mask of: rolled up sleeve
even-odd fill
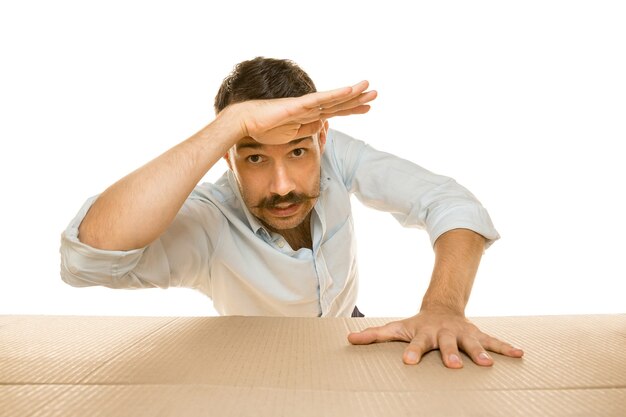
[[[60,250],[61,260],[61,277],[64,282],[75,287],[102,286],[113,288],[167,288],[172,286],[196,288],[206,292],[209,287],[209,264],[211,254],[214,250],[213,240],[207,231],[214,231],[213,235],[219,235],[220,216],[210,209],[210,204],[194,199],[188,199],[166,232],[146,247],[127,251],[102,250],[81,242],[78,235],[79,226],[98,196],[86,201],[76,216],[62,233]]]
[[[391,213],[403,226],[421,228],[427,230],[432,246],[443,233],[453,229],[462,228],[473,230],[486,238],[488,247],[500,237],[492,222],[488,212],[471,192],[451,178],[433,173],[414,163],[393,155],[379,151],[364,143],[336,132],[333,139],[336,155],[336,162],[340,167],[346,186],[364,204],[375,209]]]

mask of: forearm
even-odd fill
[[[315,134],[321,127],[324,120],[336,116],[365,113],[370,109],[366,103],[376,98],[376,92],[364,92],[368,86],[368,82],[361,82],[352,87],[348,87],[296,97],[267,100],[255,100],[232,104],[220,112],[216,120],[193,136],[114,184],[101,195],[90,209],[79,228],[79,240],[97,248],[113,250],[127,250],[142,247],[150,243],[163,233],[172,221],[193,189],[204,175],[240,138],[250,137],[266,145],[287,143],[291,140]]]
[[[485,245],[485,237],[468,229],[453,229],[441,235],[435,243],[436,258],[431,283],[424,297],[420,313],[404,320],[391,322],[384,326],[368,328],[360,332],[349,334],[348,339],[352,344],[364,344],[394,340],[401,340],[409,342],[403,354],[403,361],[407,364],[417,364],[428,351],[440,349],[443,363],[450,368],[463,368],[463,360],[458,351],[463,350],[476,364],[483,366],[492,366],[493,360],[486,351],[491,351],[511,357],[522,357],[524,352],[481,331],[465,317],[464,312]]]
[[[442,234],[434,244],[435,256],[435,263],[430,284],[422,302],[421,310],[445,309],[464,314],[465,307],[469,298],[474,281],[485,245],[485,238],[479,234],[467,229],[455,229]]]
[[[129,250],[145,246],[160,236],[170,224],[193,189],[206,173],[227,151],[239,138],[238,124],[221,114],[216,120],[189,138],[115,183],[102,193],[87,214],[79,228],[79,239],[83,242],[97,248],[112,250]]]

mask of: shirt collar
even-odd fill
[[[239,186],[237,181],[231,169],[229,169],[227,173],[228,182],[239,202],[242,210],[245,216],[252,231],[256,234],[260,234],[269,237],[270,235],[268,231],[264,227],[258,219],[250,212],[245,203],[241,194]]]

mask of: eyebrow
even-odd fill
[[[253,140],[251,141],[247,141],[236,145],[237,151],[248,148],[254,149],[258,149],[267,146],[278,146],[276,145],[266,145]],[[312,136],[307,136],[309,137],[305,137],[293,140],[285,144],[285,145],[289,146],[293,146],[298,144],[303,141],[308,140],[313,140]]]

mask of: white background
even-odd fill
[[[332,121],[332,126],[439,173],[451,176],[474,192],[490,212],[502,238],[485,253],[467,310],[469,316],[483,316],[626,312],[624,161],[623,143],[626,135],[626,12],[620,1],[490,1],[424,2],[338,1],[288,1],[243,2],[23,1],[0,4],[0,193],[0,251],[1,261],[0,314],[214,315],[210,300],[188,289],[132,291],[69,287],[59,279],[59,236],[85,199],[200,129],[212,119],[212,101],[221,81],[239,61],[259,55],[293,59],[310,74],[321,91],[368,79],[379,94],[370,114]],[[416,312],[429,279],[433,257],[425,231],[403,229],[388,215],[354,205],[360,253],[361,289],[358,305],[368,316],[407,316]],[[220,163],[205,179],[217,178],[225,167]]]

